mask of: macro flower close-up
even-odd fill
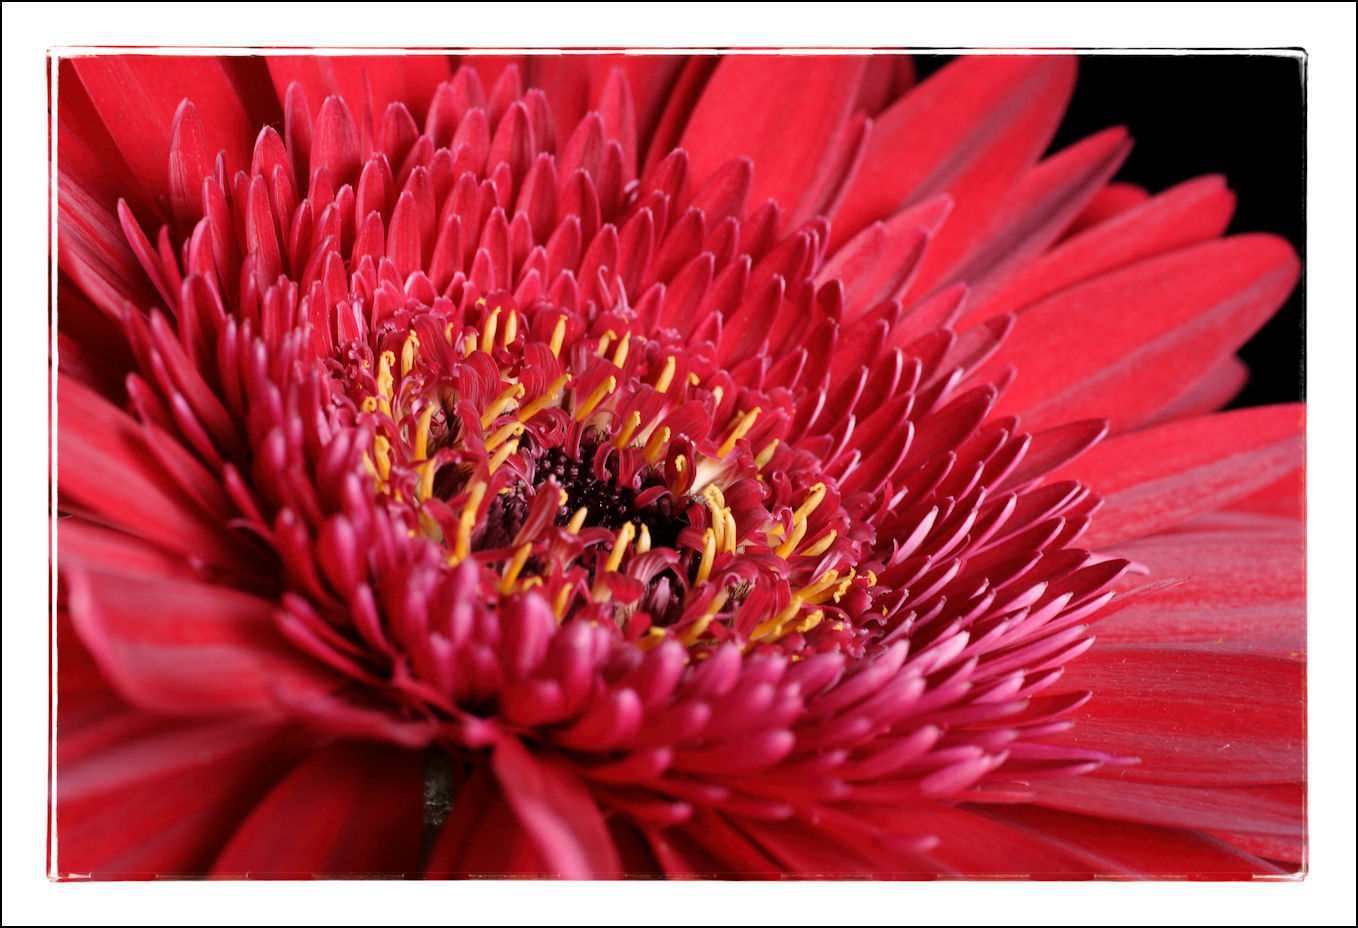
[[[1225,409],[1250,375],[1235,353],[1290,297],[1302,269],[1292,243],[1262,231],[1227,236],[1236,196],[1219,174],[1152,191],[1115,179],[1133,144],[1121,127],[1052,148],[1077,79],[1077,58],[1060,54],[962,55],[922,77],[905,54],[164,55],[126,52],[54,58],[56,572],[51,875],[57,878],[1058,878],[1243,879],[1298,876],[1306,870],[1304,406]]]

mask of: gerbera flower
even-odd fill
[[[727,876],[1109,875],[1239,877],[1297,872],[1305,854],[1299,406],[1217,413],[1244,377],[1232,354],[1295,286],[1299,266],[1288,243],[1265,234],[1222,238],[1234,200],[1220,177],[1199,178],[1152,197],[1111,182],[1131,143],[1115,128],[1043,158],[1076,77],[1069,57],[963,57],[916,86],[903,56],[178,58],[123,55],[63,60],[59,114],[59,599],[55,874]]]

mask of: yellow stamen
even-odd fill
[[[401,372],[403,377],[409,373],[413,366],[415,356],[420,343],[416,334],[412,329],[409,333],[402,346],[401,361]]]
[[[724,389],[720,384],[713,387],[711,392],[713,405],[714,410],[720,407],[724,394]]]
[[[572,534],[577,534],[581,529],[588,514],[588,507],[580,507],[572,516],[565,529]]]
[[[489,353],[493,349],[498,325],[498,321],[501,309],[497,306],[488,316],[485,321],[483,329],[483,336],[481,342],[485,349]]]
[[[431,402],[426,405],[417,422],[417,427],[414,444],[414,461],[421,461],[427,458],[428,442],[432,417],[435,410],[435,403]]]
[[[469,487],[467,500],[460,515],[457,535],[453,554],[454,562],[461,562],[469,555],[471,534],[477,522],[479,508],[487,490],[487,483],[478,480]]]
[[[556,323],[550,340],[549,347],[554,357],[559,357],[560,352],[565,336],[567,324],[567,316],[561,315]]]
[[[464,342],[463,356],[468,357],[477,351],[479,342],[478,333],[473,332],[466,335]]]
[[[506,388],[487,408],[481,417],[482,428],[488,428],[513,403],[527,391],[523,384],[519,383]]]
[[[821,555],[832,545],[837,536],[837,530],[832,528],[818,540],[799,552],[801,556],[814,557]]]
[[[488,472],[493,473],[512,455],[517,452],[518,444],[517,438],[506,443],[497,450],[488,462]]]
[[[728,597],[727,590],[723,588],[717,592],[712,601],[701,617],[685,629],[680,636],[680,642],[687,646],[691,646],[703,635],[714,619],[716,615],[724,606]]]
[[[803,503],[794,513],[793,518],[794,522],[804,521],[816,510],[826,495],[826,485],[820,481],[812,486],[807,498]]]
[[[376,396],[365,396],[360,405],[361,411],[365,413],[372,413],[376,411],[378,407],[378,402]]]
[[[501,592],[507,594],[512,590],[517,579],[531,553],[532,543],[525,542],[516,550],[502,577],[499,587]]]
[[[525,422],[554,402],[564,388],[571,381],[571,375],[567,373],[556,378],[548,387],[544,393],[530,403],[519,410],[517,416],[521,422]]]
[[[639,639],[635,642],[635,646],[643,651],[649,651],[661,643],[666,637],[664,629],[658,627],[652,626],[648,630],[645,636]]]
[[[696,577],[695,584],[705,582],[710,574],[716,553],[717,541],[715,533],[712,528],[704,529],[703,538],[703,549],[700,563]]]
[[[630,332],[624,334],[614,354],[613,363],[615,366],[622,367],[628,355],[631,336]]]
[[[737,527],[732,513],[729,509],[723,509],[722,513],[725,524],[725,530],[724,535],[726,550],[731,553],[736,552],[738,541]]]
[[[454,344],[453,330],[454,327],[452,322],[448,322],[445,327],[444,334],[445,339],[450,347]]]
[[[614,544],[605,566],[605,572],[616,572],[627,549],[635,535],[635,526],[630,522],[626,522],[619,530],[615,538]]]
[[[612,340],[616,337],[616,333],[610,329],[601,336],[596,350],[596,354],[601,357],[605,355]]]
[[[856,576],[856,568],[851,568],[849,575],[842,581],[841,580],[833,595],[833,599],[837,604],[848,591],[852,584]]]
[[[819,578],[798,592],[798,596],[806,603],[816,604],[823,601],[827,592],[837,583],[839,575],[837,570],[829,570]]]
[[[429,460],[422,465],[419,470],[421,481],[419,491],[419,500],[430,499],[433,495],[433,486],[436,469],[435,461]]]
[[[607,395],[612,393],[617,387],[617,379],[611,375],[607,380],[597,386],[591,393],[575,414],[576,421],[583,422],[590,416]]]
[[[669,427],[665,426],[653,431],[646,444],[644,451],[644,457],[647,463],[654,464],[660,457],[670,438],[671,432]]]
[[[795,523],[791,534],[776,548],[774,553],[779,557],[783,558],[787,558],[802,540],[805,534],[807,528],[807,524],[804,520]]]
[[[506,317],[503,338],[503,344],[507,348],[511,345],[517,336],[518,320],[518,316],[516,312],[511,309]]]
[[[639,426],[641,420],[640,413],[635,410],[628,415],[621,431],[613,441],[614,446],[619,449],[625,448],[630,442],[634,433]]]
[[[767,466],[774,454],[779,444],[779,440],[775,438],[772,440],[759,452],[754,461],[757,470],[761,470]]]
[[[691,386],[697,386],[702,382],[695,372],[690,372],[688,376],[688,381]]]
[[[667,392],[676,372],[677,362],[674,355],[667,356],[665,364],[655,385],[655,389],[662,394]]]
[[[638,555],[647,553],[651,547],[651,540],[649,530],[645,523],[642,523],[639,529],[638,538],[635,547]]]
[[[731,453],[736,443],[750,431],[761,411],[761,407],[754,407],[740,417],[730,435],[720,447],[718,453],[721,458]]]
[[[485,447],[488,453],[505,441],[512,437],[517,437],[524,433],[525,428],[523,424],[516,421],[503,426],[494,433],[486,441]]]
[[[553,603],[553,610],[559,621],[564,615],[565,609],[573,593],[573,587],[569,584],[565,584],[558,592],[554,598]]]
[[[383,436],[378,435],[374,441],[374,454],[378,470],[383,480],[388,480],[390,476],[391,465],[390,454],[390,441]]]
[[[390,400],[393,394],[394,380],[391,370],[396,361],[395,354],[389,350],[381,352],[379,363],[379,371],[376,379],[379,395],[379,403],[384,413],[391,416]]]

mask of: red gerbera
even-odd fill
[[[1303,416],[1296,405],[1212,415],[1242,383],[1234,351],[1288,296],[1299,271],[1291,246],[1267,234],[1222,238],[1234,201],[1220,177],[1198,178],[1149,199],[1109,183],[1131,144],[1113,129],[1043,159],[1076,73],[1069,57],[964,57],[914,88],[909,59],[894,56],[189,58],[119,55],[62,60],[58,117],[60,498],[54,874],[727,876],[1144,875],[1242,876],[1295,873],[1303,860],[1304,647],[1299,489]]]

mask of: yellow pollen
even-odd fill
[[[505,570],[499,585],[500,592],[507,594],[512,590],[517,579],[531,553],[532,544],[527,542],[517,548],[509,564]]]
[[[647,553],[651,547],[651,540],[649,530],[645,523],[642,523],[639,529],[637,541],[635,547],[638,555]]]
[[[519,441],[516,439],[506,443],[497,450],[488,462],[488,469],[489,473],[493,473],[512,455],[517,452]]]
[[[750,431],[761,411],[761,407],[756,407],[741,415],[730,435],[720,447],[718,453],[721,458],[731,453],[736,443]]]
[[[620,565],[627,548],[631,543],[635,535],[635,526],[630,522],[626,522],[619,530],[615,538],[614,544],[605,566],[605,572],[615,572]]]
[[[610,329],[601,336],[596,350],[596,354],[601,357],[607,353],[609,346],[616,335],[614,331]]]
[[[607,395],[612,393],[617,387],[617,379],[611,375],[607,380],[597,386],[591,393],[575,414],[576,421],[583,422],[590,416]]]
[[[524,433],[525,427],[521,422],[512,422],[501,427],[486,440],[485,447],[488,453],[510,438],[519,436]]]
[[[468,497],[459,518],[459,522],[453,557],[455,563],[464,560],[469,555],[471,534],[477,522],[479,508],[487,490],[487,483],[478,480],[469,487]]]
[[[700,563],[694,584],[705,582],[710,574],[716,553],[717,541],[715,533],[712,528],[704,529],[703,538],[703,549]]]
[[[807,524],[804,520],[795,523],[791,534],[776,548],[774,553],[779,557],[786,558],[794,551],[796,547],[802,540],[805,534],[807,528]]]
[[[485,321],[483,331],[483,336],[481,342],[484,347],[484,350],[488,353],[493,350],[500,312],[500,307],[495,307],[488,316]]]
[[[801,556],[812,557],[818,556],[824,553],[833,543],[837,536],[837,530],[832,528],[818,540],[799,552]]]
[[[655,385],[655,389],[662,394],[667,392],[676,372],[677,364],[675,356],[669,355]]]
[[[481,417],[482,428],[488,428],[510,405],[523,396],[526,390],[523,384],[519,383],[506,388],[487,408]]]
[[[503,344],[507,348],[511,345],[517,336],[518,320],[518,314],[511,309],[506,317],[503,338]]]
[[[377,411],[378,403],[376,396],[366,396],[362,401],[360,407],[361,411],[365,413],[372,413]]]
[[[759,452],[754,461],[757,470],[761,470],[766,467],[772,458],[779,444],[779,440],[775,438],[772,440]]]
[[[806,499],[803,503],[794,513],[793,518],[794,522],[800,522],[806,520],[816,509],[824,499],[827,489],[824,483],[818,482],[812,486]]]
[[[613,441],[614,446],[619,449],[625,448],[630,442],[634,433],[639,426],[641,420],[640,413],[634,410],[628,416],[621,430],[618,435]]]
[[[823,610],[816,610],[802,622],[796,626],[796,630],[803,634],[811,630],[819,624],[825,616]]]
[[[572,516],[565,529],[572,534],[577,534],[581,529],[588,514],[588,507],[580,507]]]
[[[554,402],[564,388],[571,381],[571,375],[567,373],[556,378],[548,387],[545,392],[533,401],[519,410],[517,415],[520,422],[525,422]]]
[[[401,373],[403,377],[407,375],[413,367],[415,355],[419,347],[419,341],[416,334],[412,329],[409,333],[402,346],[401,359]]]
[[[833,598],[836,603],[840,601],[850,588],[856,576],[856,568],[851,568],[849,575],[844,580],[840,582],[833,596]]]
[[[378,435],[374,441],[374,454],[378,470],[382,479],[387,481],[390,477],[391,464],[390,455],[390,442],[386,437]]]
[[[432,417],[435,410],[435,403],[430,402],[425,407],[418,419],[414,444],[414,461],[421,461],[427,459],[428,442]]]
[[[554,357],[559,357],[560,351],[563,343],[567,325],[567,316],[561,315],[554,327],[550,340],[549,347]]]
[[[644,457],[647,463],[654,464],[660,457],[670,438],[671,432],[668,426],[664,426],[654,431],[646,443],[644,451]]]

